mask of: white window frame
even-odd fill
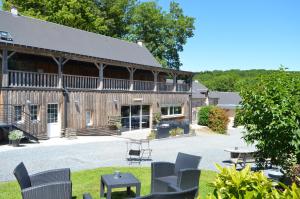
[[[19,123],[23,123],[24,121],[23,113],[24,109],[25,108],[21,105],[15,105],[14,108],[14,112],[15,122]],[[21,116],[21,119],[20,120],[16,120],[17,116],[16,115],[16,107],[21,107],[21,114],[20,112]]]
[[[92,112],[91,110],[86,110],[85,115],[85,119],[86,127],[91,127],[93,125]],[[89,121],[87,121],[87,116],[89,112]]]
[[[163,105],[162,104],[161,109],[164,108],[168,108],[167,115],[163,115],[162,113],[162,116],[176,116],[183,115],[183,109],[181,105],[176,104],[174,105]],[[175,107],[180,107],[181,109],[181,113],[177,114],[174,113]],[[171,115],[171,109],[173,109],[173,113]]]
[[[39,119],[39,106],[36,104],[30,104],[29,106],[30,120],[33,121],[38,121]],[[31,108],[34,106],[36,106],[36,119],[32,119],[32,114],[33,116]]]

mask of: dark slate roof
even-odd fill
[[[23,16],[13,16],[10,12],[0,11],[0,31],[5,31],[10,33],[13,39],[13,43],[15,44],[52,50],[94,57],[142,65],[157,67],[161,67],[160,65],[150,52],[144,47],[142,47],[135,43],[132,43],[117,39],[69,27],[45,21]],[[0,43],[5,42],[1,40]]]
[[[225,108],[233,108],[239,105],[240,101],[241,101],[241,97],[240,97],[238,92],[225,92],[211,91],[213,92],[209,92],[209,98],[218,98],[218,106]]]
[[[201,94],[204,93],[208,92],[208,88],[206,87],[202,84],[197,81],[193,81],[192,86],[192,98],[204,98],[206,97],[205,94]]]

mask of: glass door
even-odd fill
[[[150,106],[148,105],[132,105],[130,106],[122,106],[121,109],[121,117],[122,131],[128,131],[146,128],[149,128],[150,126]]]
[[[133,105],[135,106],[131,106],[131,128],[132,130],[139,129],[140,129],[140,125],[141,117],[140,119],[141,113],[141,105]]]

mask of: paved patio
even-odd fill
[[[61,139],[53,140],[40,144],[34,144],[19,148],[15,148],[4,146],[0,146],[0,181],[14,180],[12,172],[15,166],[22,160],[28,168],[30,173],[50,169],[68,167],[73,171],[100,167],[117,166],[130,166],[126,160],[126,147],[127,139],[116,137],[86,137],[75,140],[67,140]],[[152,157],[154,161],[174,161],[178,152],[184,152],[202,156],[203,158],[200,164],[201,169],[215,170],[214,164],[217,163],[224,165],[223,161],[229,159],[229,154],[223,149],[235,147],[248,147],[241,138],[242,134],[242,129],[239,128],[235,129],[229,129],[229,135],[224,135],[201,133],[197,136],[172,138],[151,141],[151,147],[153,151]],[[141,166],[149,166],[151,162],[147,161],[141,163]],[[140,166],[138,163],[131,166]]]

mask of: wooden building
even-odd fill
[[[128,42],[32,18],[12,14],[8,12],[0,11],[0,43],[1,73],[0,124],[7,125],[12,125],[39,139],[46,139],[54,137],[68,136],[70,133],[83,135],[98,132],[106,128],[114,118],[120,118],[123,131],[144,128],[151,128],[152,118],[155,113],[162,113],[164,119],[190,119],[191,80],[193,73],[162,68],[149,51],[142,45]],[[167,83],[166,78],[173,78],[173,83]]]

